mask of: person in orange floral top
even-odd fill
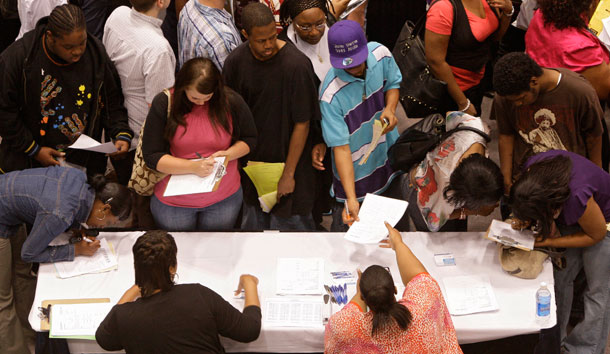
[[[375,265],[368,267],[359,277],[356,294],[343,309],[331,317],[326,327],[325,338],[325,354],[343,353],[376,354],[413,353],[424,354],[444,354],[463,353],[459,346],[452,321],[438,284],[427,272],[424,267],[403,242],[399,232],[386,223],[389,233],[389,239],[382,247],[391,247],[396,253],[396,257],[402,281],[406,288],[401,300],[396,301],[395,296],[397,290],[391,275],[385,268]]]

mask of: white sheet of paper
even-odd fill
[[[443,283],[445,288],[446,302],[451,315],[461,315],[498,310],[498,306],[488,275],[480,274],[482,275],[474,275],[450,277],[443,278]]]
[[[286,327],[321,327],[323,324],[323,316],[324,304],[320,296],[318,302],[314,299],[288,298],[270,298],[266,300],[264,323],[265,326]]]
[[[92,151],[102,153],[113,153],[117,151],[117,150],[113,142],[109,142],[102,144],[90,137],[82,133],[77,140],[73,144],[67,147],[74,149],[78,149]]]
[[[511,224],[498,220],[493,219],[489,229],[488,238],[503,244],[525,250],[532,250],[534,247],[535,238],[533,232],[530,230],[526,230],[520,231],[512,229]]]
[[[277,294],[286,295],[314,295],[323,293],[324,269],[324,260],[321,258],[278,258],[277,263]]]
[[[223,163],[226,157],[222,156],[214,158],[215,162],[214,168],[211,174],[205,177],[200,177],[194,174],[175,175],[171,175],[164,193],[165,197],[191,194],[212,192],[216,181],[215,177],[218,170]]]
[[[387,221],[391,226],[395,226],[404,214],[409,203],[403,200],[384,197],[373,194],[367,194],[361,207],[358,216],[360,221],[354,222],[345,235],[345,239],[354,242],[364,244],[377,244],[389,234],[383,221]]]
[[[114,269],[118,266],[117,258],[113,251],[111,246],[105,238],[100,238],[100,247],[93,256],[88,256],[80,255],[75,257],[74,261],[56,262],[54,264],[59,278],[68,278],[84,274],[104,272]]]
[[[83,303],[81,304],[55,304],[51,306],[50,327],[50,336],[56,337],[59,336],[94,336],[98,327],[114,305],[113,303]]]

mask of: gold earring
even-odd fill
[[[96,217],[97,220],[102,221],[105,219],[106,213],[102,210],[104,209],[100,209],[97,211],[102,212],[100,213],[104,216],[100,218],[101,217],[97,216]]]

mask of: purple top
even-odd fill
[[[575,225],[583,214],[585,210],[588,200],[592,197],[599,206],[605,218],[606,222],[610,222],[610,175],[599,167],[586,158],[571,152],[559,150],[553,150],[537,154],[528,159],[524,167],[526,169],[533,164],[544,159],[550,158],[561,155],[569,157],[572,162],[571,178],[569,183],[570,195],[564,204],[558,220],[561,224],[570,225]]]

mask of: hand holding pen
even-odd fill
[[[96,251],[100,248],[100,241],[96,239],[85,236],[83,236],[81,240],[74,245],[75,256],[82,255],[86,256],[90,256],[94,255]]]
[[[211,174],[214,170],[215,160],[212,158],[203,158],[200,153],[196,152],[196,154],[200,160],[196,160],[192,161],[193,165],[193,173],[200,177],[205,177]]]
[[[356,221],[360,221],[358,216],[359,212],[359,202],[355,199],[347,199],[344,203],[344,209],[342,215],[343,222],[349,226],[350,226]]]

